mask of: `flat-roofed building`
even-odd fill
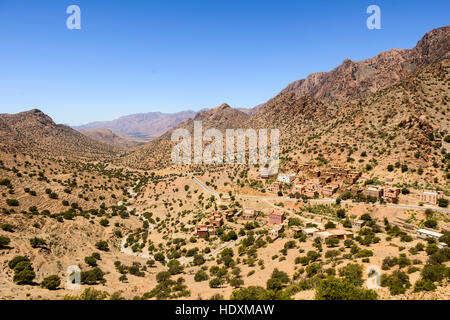
[[[278,237],[280,233],[282,233],[284,230],[284,226],[282,225],[276,225],[276,224],[272,227],[273,228],[269,230],[269,235],[271,235],[273,237]]]
[[[267,179],[269,178],[271,174],[269,173],[271,173],[269,168],[261,168],[260,171],[260,178],[263,179]]]
[[[400,189],[395,187],[385,187],[383,193],[383,198],[388,199],[394,199],[398,198],[398,197],[400,193]]]
[[[235,214],[234,210],[228,209],[230,210],[226,210],[225,213],[226,218],[229,219],[233,218],[235,215]]]
[[[322,239],[323,240],[325,240],[329,238],[334,236],[333,234],[327,231],[320,231],[322,232],[317,232],[315,235],[315,237],[318,237]]]
[[[316,193],[319,194],[320,194],[321,189],[321,185],[317,182],[313,181],[307,181],[309,182],[305,183],[305,190],[304,194],[309,197],[314,197]]]
[[[323,240],[325,240],[329,238],[344,239],[348,239],[353,237],[353,234],[349,231],[342,229],[328,229],[328,230],[320,232],[317,232],[315,235]]]
[[[281,184],[278,182],[274,182],[272,183],[266,187],[266,191],[269,193],[274,193],[274,194],[278,193],[281,189]]]
[[[364,220],[353,220],[352,223],[352,228],[357,231],[362,230],[360,229],[364,226],[365,222]]]
[[[282,224],[284,220],[285,217],[283,212],[277,210],[273,210],[271,214],[269,216],[269,224]]]
[[[205,237],[209,236],[208,227],[205,225],[201,225],[196,228],[196,234],[198,238],[207,238]]]
[[[333,195],[339,188],[339,184],[330,184],[321,187],[321,194],[322,192],[323,196],[327,196],[329,197]]]
[[[344,182],[349,184],[353,184],[357,182],[357,181],[361,176],[362,175],[361,172],[353,170],[348,170],[344,177]]]
[[[209,235],[212,236],[210,235],[214,235],[216,234],[216,230],[214,226],[210,225],[207,226],[207,227]]]
[[[353,185],[349,187],[345,190],[349,192],[354,196],[356,196],[363,191],[360,187],[356,185]]]
[[[318,231],[319,233],[319,229],[312,227],[310,228],[304,228],[301,230],[303,234],[304,233],[307,237],[311,237],[314,236]]]
[[[310,168],[312,169],[308,169],[305,174],[307,176],[305,177],[312,178],[316,178],[320,177],[320,173],[321,173],[319,169],[317,168]]]
[[[326,184],[331,182],[332,181],[332,177],[330,176],[320,176],[319,178],[319,182],[322,184]]]
[[[217,212],[211,215],[209,219],[210,224],[216,227],[219,227],[223,225],[223,219],[221,214]]]
[[[245,220],[253,220],[255,219],[257,215],[257,211],[255,209],[251,208],[247,208],[243,210],[242,218]]]
[[[305,186],[304,185],[296,184],[292,187],[291,192],[291,193],[295,194],[296,193],[303,194],[305,190]]]
[[[417,229],[416,236],[419,238],[424,239],[429,238],[433,238],[438,239],[444,235],[441,233],[430,230],[424,229],[419,229],[418,231]]]
[[[443,248],[447,248],[448,247],[447,243],[441,242],[438,243],[438,248],[443,249]]]
[[[442,191],[429,191],[427,190],[423,192],[421,196],[421,201],[432,204],[436,205],[437,204],[439,199],[444,198],[444,195]]]
[[[333,234],[334,236],[335,237],[339,239],[348,239],[353,237],[353,233],[347,230],[343,229],[328,229],[327,231]]]
[[[295,179],[296,175],[294,174],[279,174],[277,178],[278,181],[284,183],[288,183],[288,184],[292,183]]]
[[[377,199],[383,196],[383,189],[377,186],[368,186],[363,192],[363,193],[366,197],[370,197],[369,196],[377,198]]]

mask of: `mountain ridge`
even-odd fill
[[[102,121],[92,122],[84,125],[76,126],[71,126],[77,130],[108,129],[114,132],[126,134],[135,137],[143,137],[148,140],[156,138],[177,124],[195,116],[196,112],[189,110],[174,113],[152,112],[126,115],[110,121]]]
[[[386,90],[392,93],[393,98],[397,95],[405,95],[404,99],[423,100],[420,90],[444,90],[449,89],[441,86],[442,80],[436,68],[446,77],[447,65],[450,55],[450,25],[427,32],[413,49],[395,49],[383,52],[373,58],[364,60],[355,68],[355,62],[348,60],[328,73],[315,73],[297,83],[297,87],[290,84],[276,96],[261,106],[258,106],[259,110],[254,114],[230,123],[227,128],[271,128],[279,126],[283,131],[282,139],[286,148],[289,144],[288,138],[305,143],[301,136],[308,136],[312,139],[321,134],[326,136],[325,129],[332,130],[348,120],[356,110],[370,114],[372,110],[361,107],[369,101],[374,104],[374,108],[384,108],[371,99]],[[170,130],[154,143],[152,142],[139,148],[132,154],[122,159],[127,165],[150,169],[155,165],[170,165],[170,157],[167,153],[170,148]],[[439,80],[436,87],[423,84],[413,86],[412,92],[397,92],[397,86],[409,86],[413,83],[420,82],[420,78],[425,76],[421,72],[434,65],[434,70],[430,77],[429,81]],[[224,119],[218,110],[228,110],[220,107],[216,109],[216,117],[201,116],[197,118],[213,120],[202,125],[204,129],[211,127],[223,130]],[[396,103],[414,118],[414,109],[409,108],[407,103],[401,100]],[[186,128],[190,131],[190,121],[179,124],[177,128]],[[435,120],[431,131],[435,132],[437,123]],[[445,103],[446,95],[441,94]],[[350,148],[349,153],[355,152]]]
[[[57,124],[47,115],[37,108],[32,110],[14,114],[0,114],[0,149],[12,152],[35,153],[42,153],[48,156],[61,157],[86,158],[92,159],[101,157],[110,158],[117,152],[121,152],[122,149],[93,140],[77,131],[65,125]]]

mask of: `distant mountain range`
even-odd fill
[[[71,126],[75,129],[89,135],[94,139],[105,142],[104,140],[106,132],[90,132],[91,130],[104,129],[110,130],[114,134],[120,136],[120,138],[130,141],[135,145],[142,144],[158,137],[183,122],[196,116],[197,112],[189,110],[175,113],[168,113],[154,112],[134,114],[121,117],[111,121],[104,121],[92,122],[84,125],[76,126]],[[250,109],[240,108],[238,110],[250,116],[256,113],[263,106],[262,104]],[[110,137],[106,139],[112,139],[118,142],[116,138]],[[122,140],[118,145],[124,145]],[[204,109],[199,112],[201,112],[209,109]]]
[[[106,121],[94,122],[79,126],[73,126],[74,129],[79,130],[108,129],[116,133],[125,134],[141,142],[149,141],[161,135],[173,127],[186,120],[195,116],[196,112],[192,111],[183,111],[176,113],[170,113],[154,112],[134,114],[121,117],[111,121]]]

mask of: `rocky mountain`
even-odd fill
[[[237,110],[247,114],[247,115],[251,116],[257,113],[264,105],[265,104],[260,104],[252,108],[236,108]]]
[[[113,157],[114,153],[122,149],[93,140],[77,131],[64,125],[55,124],[51,118],[38,109],[28,111],[15,114],[0,114],[0,149],[7,151],[14,152],[44,154],[48,157],[89,158],[90,159],[96,158],[100,159]]]
[[[309,75],[306,79],[301,79],[290,84],[281,92],[294,92],[300,96],[309,95],[315,98],[332,102],[342,100],[355,99],[388,87],[414,73],[418,70],[430,64],[446,58],[450,58],[450,25],[429,31],[417,44],[413,49],[395,49],[383,52],[372,58],[357,62],[347,59],[339,66],[330,72],[320,72]]]
[[[173,127],[186,120],[195,116],[195,111],[183,111],[176,113],[169,113],[153,112],[127,115],[111,121],[95,122],[89,123],[85,125],[72,127],[78,130],[107,129],[117,133],[122,133],[130,136],[134,138],[142,139],[148,141],[157,137],[164,133]]]
[[[234,128],[279,128],[281,135],[281,146],[286,157],[300,161],[307,161],[316,159],[350,165],[363,169],[386,170],[386,166],[402,160],[421,172],[427,171],[422,180],[431,182],[442,177],[440,170],[444,168],[438,163],[446,163],[439,148],[447,147],[440,142],[449,130],[449,88],[450,26],[428,32],[413,49],[396,49],[384,52],[371,59],[358,62],[347,60],[340,66],[328,73],[317,73],[291,84],[278,95],[264,104],[252,116],[237,113],[227,105],[198,114],[196,118],[204,121],[203,129],[211,126],[219,129]],[[124,159],[130,166],[149,168],[170,165],[170,131],[159,139],[141,148]],[[176,127],[191,128],[193,122],[187,121]]]
[[[294,92],[282,93],[268,103],[264,109],[250,120],[249,126],[256,127],[270,123],[271,127],[278,127],[281,132],[281,145],[285,152],[284,156],[298,162],[313,161],[351,166],[380,177],[389,176],[388,165],[404,165],[410,169],[401,178],[406,183],[423,182],[424,186],[441,185],[445,183],[448,157],[447,152],[450,146],[443,138],[450,133],[450,86],[450,59],[445,59],[428,66],[416,74],[408,77],[393,85],[350,103],[344,102],[335,104],[325,103],[310,96],[301,97]],[[276,113],[284,116],[275,118]]]
[[[172,132],[177,129],[183,128],[189,130],[192,134],[194,127],[194,121],[201,121],[203,129],[211,128],[215,128],[219,130],[224,130],[230,128],[239,128],[249,120],[249,115],[236,109],[231,108],[228,104],[224,103],[218,107],[201,111],[193,118],[185,121],[181,123],[164,134],[160,137],[137,149],[132,153],[120,160],[120,163],[133,167],[148,168],[152,168],[156,167],[161,168],[171,165],[171,151],[175,143],[171,141]]]
[[[116,133],[108,129],[90,129],[92,130],[81,129],[80,132],[92,139],[100,142],[120,147],[126,148],[130,148],[135,147],[139,145],[138,143],[133,141],[133,138],[123,134]]]
[[[181,123],[172,129],[182,128],[186,128],[193,131],[193,125],[194,121],[202,121],[203,127],[208,128],[216,128],[220,130],[229,128],[233,128],[237,127],[248,120],[249,116],[247,113],[232,108],[227,104],[225,103],[215,108],[207,109],[202,111],[195,115],[195,117]],[[168,136],[174,130],[170,130],[168,133],[162,136]]]

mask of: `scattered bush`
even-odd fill
[[[47,277],[41,282],[40,286],[43,288],[50,290],[54,290],[58,289],[61,283],[61,280],[59,276],[57,275],[52,275]]]

